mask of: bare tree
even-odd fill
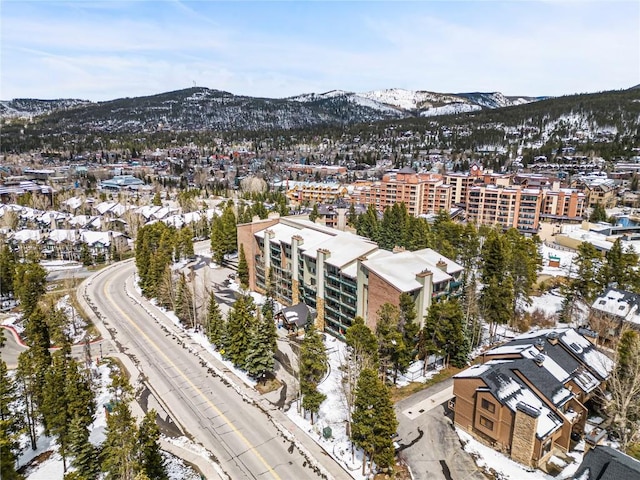
[[[640,336],[635,330],[626,330],[620,337],[616,354],[616,364],[612,371],[606,387],[606,391],[603,396],[603,403],[611,421],[611,428],[619,437],[621,450],[624,451],[633,443],[640,441]]]

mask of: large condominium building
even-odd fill
[[[381,181],[374,182],[363,185],[356,185],[351,193],[351,201],[358,204],[373,205],[380,210],[397,203],[404,203],[407,207],[409,214],[416,216],[432,213],[437,213],[441,210],[449,211],[451,207],[451,187],[445,184],[442,176],[437,174],[417,174],[412,168],[406,167],[398,171],[385,174]]]
[[[432,301],[443,296],[461,294],[462,266],[430,249],[412,252],[404,251],[392,252],[379,249],[376,243],[359,236],[293,217],[282,217],[258,221],[238,226],[238,242],[244,249],[249,271],[249,288],[264,293],[269,276],[278,301],[288,305],[303,303],[316,310],[316,326],[338,336],[343,335],[355,316],[361,316],[371,328],[375,328],[379,308],[385,303],[399,304],[399,296],[406,292],[414,299],[418,322],[423,323]]]
[[[583,193],[568,189],[559,189],[524,188],[517,186],[504,187],[493,185],[472,186],[468,191],[467,208],[467,220],[476,224],[493,225],[499,225],[505,228],[514,228],[526,232],[537,232],[541,218],[576,220],[581,220],[585,205]]]

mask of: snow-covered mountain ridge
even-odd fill
[[[210,122],[205,121],[202,127],[207,128],[207,123],[225,123],[232,120],[226,113],[241,117],[243,113],[253,110],[252,117],[283,113],[282,117],[308,115],[307,121],[285,121],[278,127],[302,126],[306,123],[347,123],[397,118],[454,114],[483,109],[498,108],[537,100],[532,97],[507,97],[498,92],[487,93],[447,94],[425,91],[415,91],[396,88],[359,93],[337,90],[321,93],[308,93],[281,99],[262,98],[237,95],[227,92],[205,88],[191,88],[152,96],[128,98],[96,103],[85,100],[69,99],[46,100],[30,99],[15,99],[8,101],[0,101],[0,118],[26,118],[63,111],[83,111],[83,115],[92,110],[105,112],[103,107],[109,106],[112,114],[118,112],[135,111],[138,119],[153,111],[193,109],[198,116],[205,112],[209,118],[223,116]],[[113,123],[111,118],[106,123]]]

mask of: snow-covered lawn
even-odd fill
[[[575,277],[577,272],[577,268],[574,262],[577,256],[577,253],[550,247],[542,243],[540,250],[543,260],[543,267],[540,273],[553,276]],[[550,257],[555,257],[560,259],[560,267],[553,267],[549,266]]]
[[[51,452],[49,457],[40,463],[26,468],[25,480],[45,480],[62,479],[64,474],[62,458],[58,451],[58,446],[53,438],[40,435],[38,438],[36,451],[31,449],[26,436],[22,440],[22,451],[18,459],[18,466],[24,466],[40,455]],[[104,405],[110,401],[111,397],[108,388],[110,381],[110,367],[104,363],[98,366],[94,363],[91,368],[91,373],[95,383],[96,393],[96,406],[95,419],[90,428],[90,442],[96,446],[101,444],[106,439],[106,415]],[[200,475],[178,458],[163,451],[170,480],[200,480]],[[183,437],[174,440],[176,444],[186,445],[193,442]]]
[[[298,401],[293,402],[286,414],[289,418],[327,451],[335,460],[344,465],[354,478],[360,480],[368,477],[361,475],[362,467],[362,453],[357,449],[352,457],[351,444],[346,433],[346,407],[341,387],[341,376],[340,366],[344,361],[346,354],[346,345],[333,337],[325,336],[325,342],[329,363],[329,372],[325,379],[318,385],[318,390],[327,396],[326,400],[321,404],[319,414],[314,417],[314,425],[311,425],[310,415],[303,416],[299,411]],[[323,431],[325,427],[331,427],[331,437],[326,440],[323,436]]]

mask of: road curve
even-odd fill
[[[175,337],[164,330],[138,301],[134,301],[125,290],[126,281],[134,274],[135,266],[131,260],[105,270],[86,282],[86,294],[121,350],[133,359],[175,419],[185,431],[215,455],[219,463],[231,479],[302,479],[315,478],[317,474],[309,467],[308,462],[290,442],[283,437],[264,412],[254,405],[244,401],[240,395],[217,377],[212,375],[197,357],[176,342]]]

